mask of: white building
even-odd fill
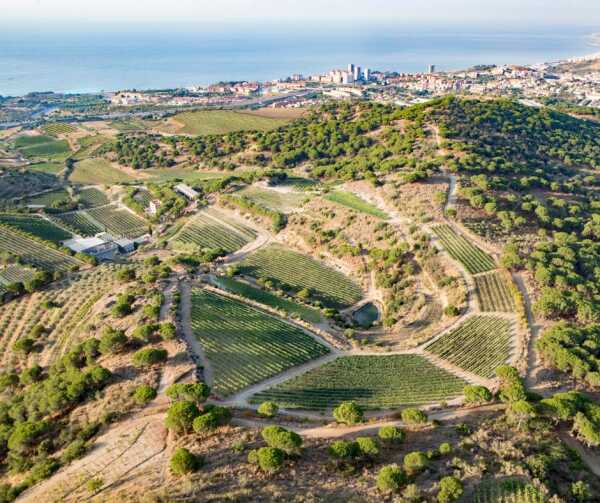
[[[354,67],[353,75],[354,81],[358,81],[361,80],[362,75],[361,74],[361,67],[357,65],[357,66]]]
[[[186,197],[191,200],[196,200],[199,196],[200,194],[191,187],[185,184],[181,183],[174,186],[174,190],[180,193]]]

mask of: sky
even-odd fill
[[[156,23],[183,22],[206,23],[238,21],[253,23],[285,21],[338,22],[366,23],[375,21],[396,22],[400,24],[471,24],[517,26],[522,27],[560,25],[593,26],[594,20],[600,26],[600,0],[0,0],[0,25],[6,26],[16,22],[21,23],[50,24],[81,22],[110,23]]]

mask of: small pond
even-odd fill
[[[379,311],[377,307],[374,303],[367,303],[354,312],[352,315],[353,320],[359,325],[363,328],[370,328],[373,324],[373,323],[379,319]]]

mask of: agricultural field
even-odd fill
[[[81,204],[88,208],[91,208],[108,204],[109,200],[105,193],[100,190],[92,187],[83,189],[78,192],[78,197]]]
[[[6,171],[0,175],[0,202],[4,203],[10,199],[26,197],[31,194],[50,189],[57,186],[58,182],[58,178],[52,174],[41,172],[15,169]]]
[[[64,201],[70,201],[71,198],[69,192],[63,188],[55,190],[49,191],[26,198],[23,202],[27,205],[31,205],[51,207]]]
[[[461,379],[432,364],[420,355],[373,355],[341,357],[253,396],[250,401],[257,404],[267,400],[273,401],[282,407],[294,409],[324,410],[332,408],[345,401],[353,401],[367,409],[383,409],[445,401],[459,396],[466,383]]]
[[[176,179],[180,179],[187,183],[192,183],[205,180],[210,180],[224,177],[223,173],[219,172],[214,172],[200,171],[192,168],[176,167],[169,168],[156,168],[144,169],[143,173],[149,177],[154,181],[159,182]]]
[[[501,365],[507,363],[510,357],[513,332],[513,323],[505,318],[490,316],[478,315],[470,318],[457,328],[447,333],[427,346],[425,350],[442,358],[463,369],[486,378],[494,377],[496,368]]]
[[[143,131],[147,130],[152,123],[147,122],[140,119],[128,119],[126,120],[117,120],[110,123],[111,127],[121,132],[128,132]]]
[[[72,133],[76,131],[75,127],[67,123],[48,123],[40,128],[46,133],[53,136],[57,136],[63,134],[67,134]]]
[[[12,346],[20,338],[28,335],[35,325],[40,324],[46,328],[43,344],[46,349],[41,357],[44,363],[51,363],[66,351],[81,337],[88,336],[87,323],[93,306],[103,296],[113,292],[118,283],[115,277],[115,272],[119,266],[112,264],[107,264],[75,275],[71,278],[53,284],[42,291],[20,297],[0,307],[0,362],[5,365],[13,358]],[[47,309],[42,306],[45,301],[51,301],[56,307]]]
[[[513,312],[515,308],[514,299],[506,280],[501,273],[497,272],[486,273],[474,276],[475,285],[475,289],[481,311],[488,312]]]
[[[72,238],[71,234],[60,227],[45,219],[34,215],[8,214],[0,214],[0,223],[11,226],[45,240],[57,243]]]
[[[83,160],[89,157],[93,156],[94,152],[101,146],[111,140],[107,137],[99,134],[98,135],[82,137],[83,138],[78,138],[77,142],[80,148],[76,153],[72,156],[74,160]]]
[[[213,391],[220,396],[228,396],[244,388],[278,374],[289,368],[327,354],[329,349],[298,328],[244,304],[203,290],[195,289],[192,294],[192,327],[194,335],[200,343],[212,369],[213,375]]]
[[[42,157],[46,158],[55,157],[65,157],[71,150],[67,141],[65,140],[58,140],[50,136],[21,136],[15,140],[14,145],[24,156],[29,158]]]
[[[39,163],[33,164],[27,166],[27,169],[36,172],[44,173],[54,175],[56,175],[65,169],[65,165],[63,163],[53,162],[43,162]]]
[[[544,503],[546,500],[541,492],[533,485],[517,479],[505,479],[503,480],[493,480],[482,483],[476,488],[473,503]]]
[[[19,264],[12,264],[0,269],[0,285],[7,285],[13,283],[24,283],[29,280],[33,279],[36,271],[35,270]]]
[[[315,188],[319,186],[320,182],[317,180],[302,177],[290,176],[283,181],[277,184],[277,186],[289,187],[295,190],[300,191],[307,191]]]
[[[113,205],[88,209],[86,212],[95,221],[104,227],[106,231],[116,236],[120,236],[130,238],[135,238],[149,232],[149,225],[146,221],[126,210]]]
[[[439,225],[432,228],[433,232],[436,234],[445,250],[456,260],[463,264],[469,273],[473,274],[485,272],[497,268],[491,256],[484,252],[464,237],[458,234],[448,225]]]
[[[61,225],[69,229],[74,233],[86,237],[93,236],[105,230],[95,222],[88,218],[84,211],[78,211],[76,212],[72,212],[52,215],[50,218],[54,220]]]
[[[319,323],[322,317],[319,311],[290,300],[279,297],[276,295],[243,282],[227,277],[219,276],[215,278],[214,282],[218,287],[233,293],[276,309],[283,310],[291,315],[295,315],[308,322],[313,323]]]
[[[20,257],[23,262],[50,271],[66,271],[83,264],[80,261],[60,251],[45,245],[41,242],[31,237],[6,225],[0,225],[0,252],[7,252]]]
[[[269,209],[285,213],[290,213],[300,208],[307,197],[307,194],[292,192],[285,192],[272,189],[265,189],[254,186],[250,186],[242,190],[238,194],[247,198],[256,203]]]
[[[220,110],[208,111],[185,112],[174,116],[173,120],[177,123],[181,125],[178,132],[187,134],[198,135],[223,134],[236,131],[247,130],[259,130],[264,131],[277,128],[291,121],[288,119],[265,117],[258,115],[240,112]]]
[[[132,181],[134,179],[126,173],[112,166],[110,162],[104,159],[98,158],[92,158],[77,162],[69,178],[72,183],[76,183],[84,185],[109,185]]]
[[[254,230],[244,225],[235,222],[216,210],[212,209],[208,209],[199,213],[190,220],[173,239],[173,245],[176,249],[180,244],[187,245],[192,245],[199,248],[217,249],[219,248],[224,249],[228,254],[241,248],[255,239],[257,235]]]
[[[384,212],[380,210],[375,206],[369,203],[353,193],[336,190],[324,196],[325,199],[350,208],[356,211],[364,213],[383,219],[387,219],[388,215]]]
[[[308,288],[312,297],[318,299],[325,305],[340,309],[353,305],[362,298],[362,292],[360,286],[343,274],[305,255],[290,250],[278,245],[271,245],[257,251],[242,262],[241,267],[242,274],[274,281],[286,289],[295,292]]]

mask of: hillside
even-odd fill
[[[597,500],[600,494],[600,402],[600,286],[600,125],[547,107],[531,108],[512,100],[469,99],[450,96],[406,108],[363,101],[328,101],[293,119],[244,114],[193,112],[182,118],[190,129],[163,134],[155,121],[48,125],[3,139],[3,146],[22,165],[3,168],[0,191],[4,195],[0,228],[0,501],[240,501],[572,502]]]

